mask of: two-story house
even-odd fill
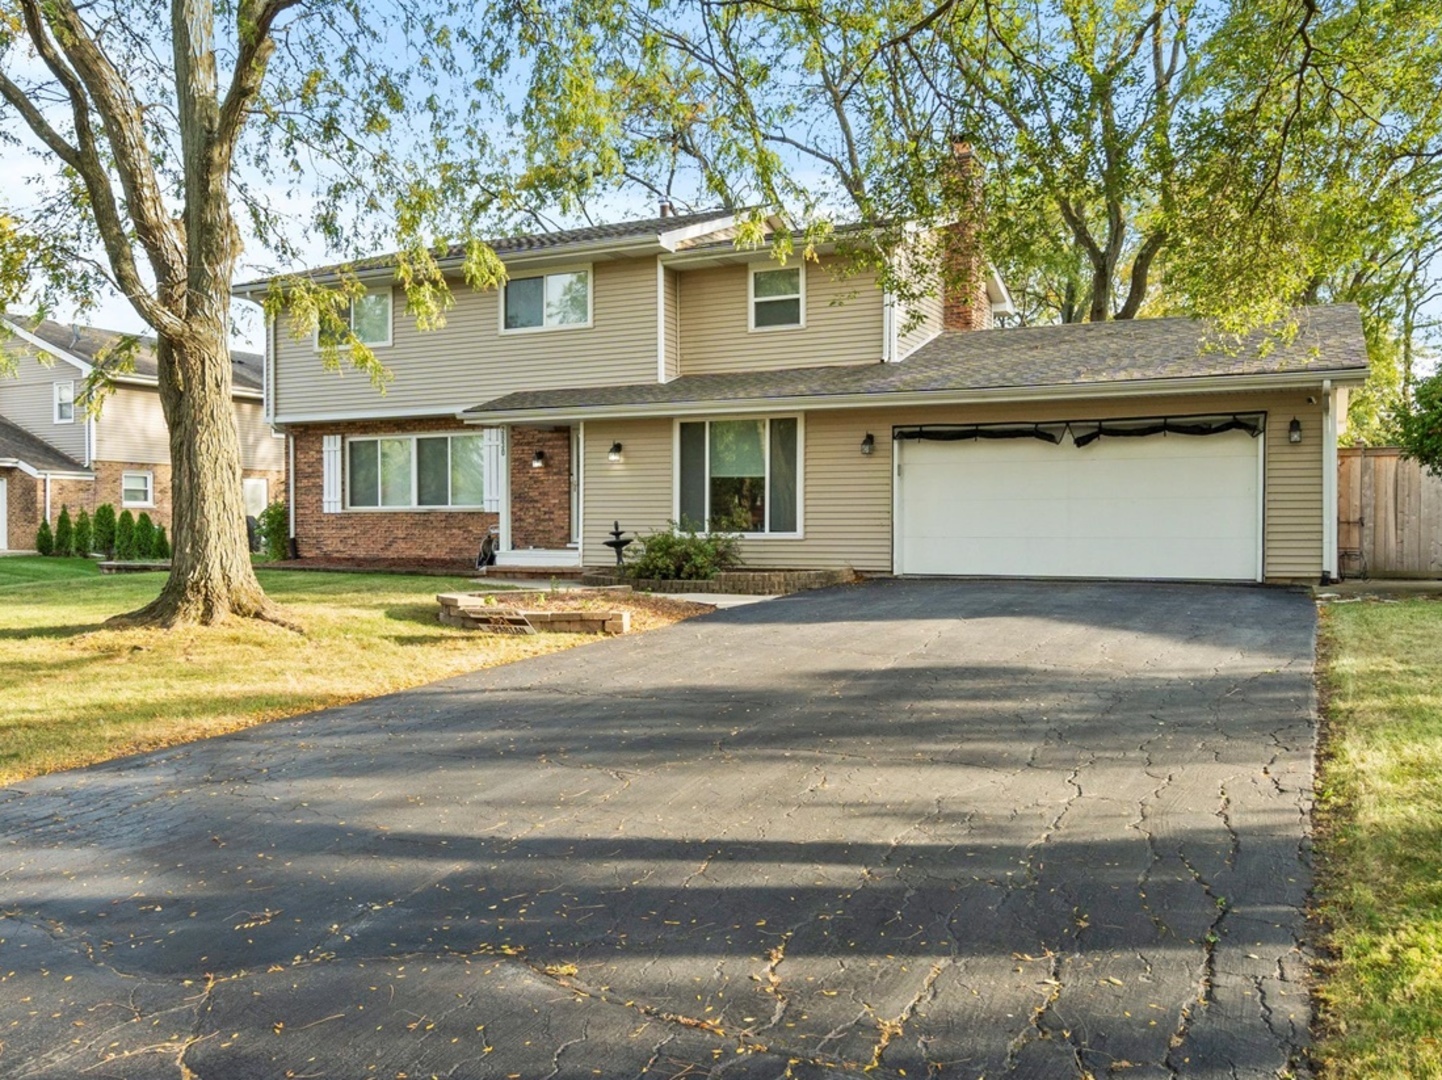
[[[1347,390],[1364,379],[1368,364],[1357,310],[1348,306],[1304,310],[1294,338],[1253,338],[1232,349],[1196,321],[1176,319],[992,330],[992,308],[1008,303],[1003,285],[978,262],[958,296],[936,284],[908,310],[869,273],[845,274],[833,248],[780,265],[766,251],[738,250],[729,213],[671,216],[496,241],[509,280],[489,292],[457,284],[446,327],[421,333],[397,310],[404,301],[384,258],[359,273],[370,291],[351,308],[352,327],[395,375],[383,397],[362,374],[323,371],[314,342],[282,317],[268,328],[267,417],[290,436],[292,532],[300,556],[469,559],[492,526],[499,531],[500,565],[604,566],[614,558],[603,542],[616,521],[629,535],[667,528],[668,521],[740,521],[747,565],[782,568],[852,567],[866,573],[1299,580],[1336,573],[1335,448]],[[259,296],[267,282],[238,287],[238,296]]]
[[[92,513],[102,502],[147,515],[169,529],[171,524],[171,473],[168,430],[157,390],[157,369],[153,342],[142,339],[134,357],[133,370],[114,376],[114,390],[104,399],[98,416],[91,416],[81,400],[85,381],[95,369],[111,362],[124,337],[120,332],[16,316],[4,317],[7,350],[15,369],[0,380],[0,550],[32,550],[41,518],[54,523],[63,505],[74,515],[83,508]],[[242,450],[242,485],[248,513],[255,514],[284,491],[285,445],[265,421],[262,389],[264,357],[251,352],[232,351],[233,409]]]

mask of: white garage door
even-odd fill
[[[1260,468],[1262,439],[1241,431],[1199,436],[1173,434],[1123,438],[1104,437],[1078,449],[1068,434],[1056,445],[1030,438],[966,441],[897,440],[897,573],[918,574],[1254,580],[1260,576]]]

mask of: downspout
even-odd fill
[[[1321,584],[1331,584],[1337,580],[1338,546],[1338,425],[1332,380],[1324,379],[1322,384],[1323,424],[1323,560]]]
[[[44,475],[44,520],[48,523],[51,518],[51,478],[48,472]]]
[[[295,475],[295,454],[294,437],[292,433],[286,432],[288,457],[286,482],[287,498],[289,556],[298,557],[296,538]]]

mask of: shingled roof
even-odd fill
[[[654,241],[659,245],[661,237],[665,234],[715,222],[719,233],[735,218],[735,211],[714,209],[687,214],[664,216],[485,239],[487,244],[503,259],[508,255],[541,254],[573,248],[617,246]],[[303,272],[308,278],[323,279],[345,272],[356,273],[385,269],[394,265],[398,257],[397,252],[379,255],[309,269]],[[271,279],[265,278],[235,284],[232,291],[237,294],[250,295],[267,287]],[[442,264],[457,262],[465,256],[465,244],[455,244],[436,254]]]
[[[1302,309],[1297,314],[1298,331],[1289,341],[1272,331],[1260,330],[1231,347],[1203,322],[1181,317],[996,330],[943,333],[899,363],[825,366],[705,375],[684,375],[670,382],[513,393],[465,410],[477,418],[498,414],[565,412],[633,407],[642,412],[665,406],[754,403],[759,407],[776,400],[812,399],[822,407],[828,398],[876,398],[879,405],[890,395],[936,395],[938,400],[993,391],[1055,389],[1060,397],[1069,390],[1173,381],[1185,392],[1187,381],[1222,377],[1307,375],[1364,377],[1369,361],[1357,306],[1344,304]]]
[[[18,461],[38,472],[89,473],[88,469],[80,463],[29,432],[12,423],[0,415],[0,463],[7,461]]]
[[[92,366],[103,367],[111,354],[125,337],[134,336],[121,331],[67,324],[49,320],[39,322],[19,316],[6,316],[10,321],[30,334]],[[262,388],[264,358],[262,354],[231,349],[233,383],[236,388],[258,391]],[[134,363],[134,375],[146,380],[155,380],[158,376],[155,338],[146,336],[139,339],[139,346]]]

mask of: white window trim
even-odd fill
[[[710,517],[709,424],[715,422],[766,420],[767,424],[763,447],[765,458],[767,492],[765,506],[768,520],[770,512],[769,492],[771,444],[769,426],[770,420],[793,419],[797,421],[797,451],[796,516],[797,526],[795,532],[746,532],[739,534],[745,540],[771,540],[792,541],[805,539],[804,507],[805,503],[805,429],[806,419],[804,413],[780,413],[678,418],[673,421],[673,488],[672,521],[680,522],[681,516],[680,503],[681,469],[680,453],[681,447],[680,427],[684,423],[706,423],[708,427],[705,443],[706,494],[708,522]]]
[[[408,439],[412,442],[411,465],[411,495],[414,500],[418,492],[418,454],[415,448],[415,440],[427,438],[475,437],[484,440],[481,428],[473,431],[396,433],[370,436],[347,436],[342,439],[341,453],[344,484],[341,508],[346,513],[383,513],[488,512],[483,504],[446,505],[358,506],[351,505],[350,447],[353,443]],[[448,471],[448,500],[450,496],[450,477]]]
[[[594,296],[595,288],[595,274],[591,262],[550,267],[536,273],[526,273],[506,281],[501,287],[498,294],[498,333],[503,336],[523,335],[581,330],[592,328],[594,324],[595,308]],[[545,278],[554,275],[571,274],[585,271],[587,278],[587,318],[585,322],[527,327],[507,328],[505,324],[506,300],[506,291],[512,280],[525,280],[537,277]]]
[[[52,418],[54,424],[75,424],[75,385],[73,380],[58,381],[53,384],[53,414]],[[60,415],[61,404],[69,404],[71,414],[67,419]],[[62,399],[62,388],[64,388],[65,395]]]
[[[121,504],[123,508],[154,508],[154,482],[153,471],[124,471],[121,478]],[[144,478],[147,495],[145,501],[141,502],[126,500],[125,493],[127,482],[133,478]]]
[[[394,310],[394,289],[390,287],[366,289],[365,295],[384,295],[388,298],[387,313],[387,323],[385,340],[380,342],[361,342],[369,348],[387,348],[393,346]],[[314,352],[319,353],[322,347],[319,341],[319,324],[312,332],[312,347]],[[348,306],[348,319],[353,327],[353,302]],[[340,345],[342,352],[352,347],[347,344]]]
[[[804,260],[798,260],[794,267],[777,265],[770,263],[758,263],[750,265],[748,273],[748,302],[747,307],[748,331],[754,333],[764,333],[802,330],[806,329],[807,297],[807,274]],[[758,273],[795,268],[799,273],[799,322],[791,325],[757,326],[755,322],[755,315],[757,298],[755,294],[755,278]],[[769,297],[762,300],[775,300],[786,299],[790,297]]]

